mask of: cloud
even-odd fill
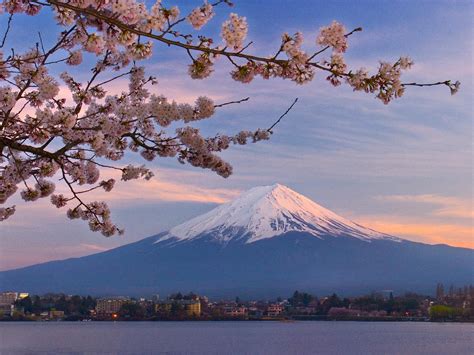
[[[474,218],[474,211],[472,207],[472,200],[466,200],[454,197],[443,196],[434,194],[422,194],[418,195],[395,195],[377,196],[376,199],[384,201],[390,201],[406,203],[419,203],[440,206],[431,213],[436,216],[462,218],[467,218],[469,219]]]
[[[206,187],[192,182],[202,180],[206,175],[184,170],[170,169],[159,169],[155,177],[148,181],[140,179],[124,182],[120,181],[120,173],[109,171],[103,173],[103,178],[114,177],[118,182],[115,189],[110,193],[100,191],[94,194],[94,199],[103,199],[107,201],[124,201],[131,202],[135,201],[172,202],[189,202],[212,203],[224,203],[236,197],[241,192],[236,189]]]
[[[414,223],[407,219],[400,217],[376,216],[366,216],[357,218],[358,222],[372,229],[418,242],[422,242],[432,244],[447,244],[452,246],[474,248],[474,241],[472,237],[473,233],[473,227],[454,224],[440,223],[432,223],[422,222]]]
[[[105,251],[109,249],[109,248],[104,247],[99,245],[93,244],[91,244],[81,243],[80,246],[88,250],[95,251]]]
[[[83,200],[87,202],[96,200],[110,202],[112,209],[117,205],[127,204],[131,208],[139,204],[169,202],[186,202],[219,204],[224,203],[238,196],[241,191],[237,189],[206,187],[206,180],[213,182],[206,176],[206,172],[197,172],[166,168],[161,168],[153,178],[148,181],[140,179],[124,182],[120,180],[120,173],[116,171],[101,171],[101,179],[115,178],[118,182],[112,192],[106,192],[100,189],[84,194]],[[17,205],[17,211],[14,216],[1,223],[3,227],[20,228],[24,230],[34,231],[37,223],[46,220],[57,223],[67,222],[64,215],[65,209],[59,209],[54,207],[47,198],[32,202],[25,202],[15,195],[9,203]],[[57,183],[55,193],[62,193],[69,196],[69,190],[61,183]]]
[[[49,248],[45,248],[42,246],[29,246],[25,253],[25,250],[13,249],[3,250],[0,254],[0,270],[9,270],[15,268],[23,267],[53,260],[59,260],[76,257],[80,257],[108,250],[109,248],[103,247],[95,244],[82,243],[75,245],[64,245],[50,246]]]

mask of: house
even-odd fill
[[[264,312],[260,307],[254,306],[252,306],[248,308],[247,312],[250,318],[251,317],[256,318],[260,318],[263,316]]]
[[[185,310],[188,316],[190,316],[199,317],[201,314],[201,304],[199,299],[195,300],[184,300],[183,303],[184,301]]]
[[[13,305],[18,298],[19,295],[18,292],[1,292],[0,295],[0,305]]]
[[[121,308],[125,303],[130,302],[129,298],[121,297],[119,298],[105,298],[97,300],[96,311],[98,315],[110,315],[118,313]]]
[[[267,316],[272,317],[276,317],[280,316],[284,309],[282,305],[278,304],[270,304],[267,308]]]
[[[155,311],[158,313],[170,313],[174,305],[179,307],[184,310],[188,317],[199,317],[201,314],[201,303],[198,297],[197,299],[186,300],[184,299],[171,299],[160,301],[155,304]]]
[[[155,305],[155,312],[160,313],[167,313],[171,312],[172,306],[172,302],[168,301],[158,301]]]
[[[12,304],[0,304],[0,317],[11,316],[13,315],[14,309],[14,305]]]
[[[240,306],[226,306],[228,307],[224,307],[224,315],[228,317],[237,318],[243,318],[247,316],[248,311],[246,307]]]
[[[1,292],[0,295],[0,317],[7,316],[13,316],[13,314],[15,310],[15,302],[19,299],[20,299],[24,298],[28,296],[28,293],[8,292]]]
[[[61,311],[52,309],[52,310],[49,311],[49,318],[52,319],[60,319],[64,318],[64,311]]]

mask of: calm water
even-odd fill
[[[62,353],[85,354],[107,353],[112,354],[378,354],[474,354],[474,325],[470,324],[339,322],[298,322],[292,323],[270,322],[114,322],[51,322],[49,323],[0,323],[0,354],[58,354]]]

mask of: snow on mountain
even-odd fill
[[[170,239],[181,241],[191,240],[203,236],[210,236],[215,240],[221,242],[227,242],[233,239],[242,239],[247,243],[252,243],[263,239],[270,238],[289,232],[305,232],[320,238],[324,236],[336,237],[341,236],[352,237],[367,241],[375,239],[387,239],[399,242],[401,239],[366,228],[340,216],[285,186],[278,184],[270,186],[264,186],[252,188],[234,200],[224,204],[206,213],[173,228],[156,242],[159,242]]]

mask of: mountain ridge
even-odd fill
[[[255,187],[245,192],[234,200],[219,206],[210,211],[170,229],[167,235],[163,236],[162,241],[175,238],[181,241],[190,240],[205,234],[212,234],[216,240],[224,243],[236,237],[244,238],[246,243],[251,243],[262,239],[271,238],[291,231],[306,232],[316,237],[329,234],[335,237],[342,235],[348,235],[368,241],[375,239],[389,239],[393,241],[398,241],[402,239],[367,228],[340,216],[335,213],[287,187],[278,183],[273,185]]]
[[[408,241],[371,230],[345,219],[286,187],[272,185],[251,190],[235,200],[188,221],[168,231],[117,248],[83,257],[45,263],[8,271],[0,272],[0,290],[20,290],[32,293],[62,292],[67,294],[116,295],[138,296],[190,291],[216,298],[241,296],[256,299],[290,295],[295,289],[321,295],[335,292],[345,295],[355,295],[383,289],[390,289],[397,293],[410,291],[431,294],[438,283],[461,285],[474,283],[474,250],[443,245],[430,245]],[[180,235],[180,230],[190,232]]]

